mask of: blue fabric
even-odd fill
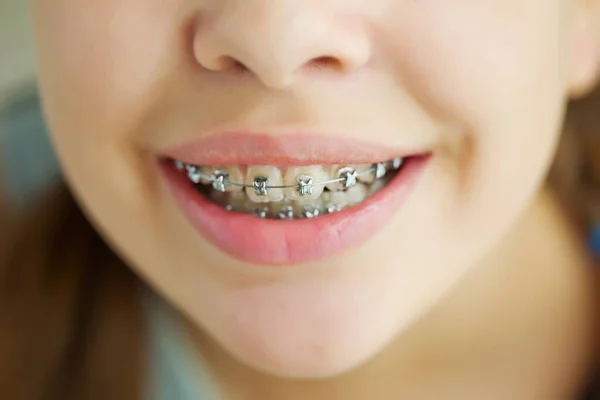
[[[0,108],[0,175],[0,183],[7,186],[2,188],[3,195],[7,195],[11,207],[21,207],[36,199],[36,194],[55,184],[60,175],[58,164],[51,147],[46,131],[39,101],[34,91],[15,102]]]
[[[218,400],[219,396],[211,382],[209,374],[204,367],[202,361],[197,352],[193,350],[193,346],[182,325],[179,315],[159,299],[155,298],[149,301],[146,310],[150,336],[150,373],[147,400]]]
[[[592,229],[591,233],[590,244],[592,252],[596,255],[596,257],[600,258],[600,222],[598,222]]]

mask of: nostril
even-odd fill
[[[306,69],[313,71],[321,71],[325,70],[336,71],[342,71],[344,68],[343,63],[334,57],[326,56],[322,56],[314,59],[305,64]],[[252,70],[243,63],[236,59],[228,56],[222,56],[219,61],[219,70],[222,72],[229,72],[238,75],[252,73]]]
[[[220,56],[214,63],[210,69],[215,71],[232,73],[236,75],[247,74],[252,72],[252,70],[239,60],[229,56]],[[313,71],[331,70],[336,71],[342,71],[344,68],[343,63],[337,58],[330,56],[323,56],[313,59],[305,64],[306,69]]]
[[[306,66],[309,70],[318,71],[326,69],[337,71],[341,71],[344,69],[343,64],[339,59],[331,56],[323,56],[314,59],[308,62]]]
[[[241,62],[237,60],[232,60],[231,67],[231,71],[237,75],[247,74],[247,73],[251,72],[251,71],[246,65]]]
[[[246,74],[250,72],[250,69],[246,65],[232,57],[228,56],[222,56],[217,58],[211,63],[203,63],[204,67],[215,72],[223,72],[235,74],[235,75]]]

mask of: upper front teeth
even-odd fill
[[[317,183],[327,181],[329,177],[322,166],[307,166],[305,167],[289,167],[285,173],[284,182],[287,187],[284,191],[285,197],[289,199],[295,199],[303,197],[310,198],[318,198],[324,190],[324,185]]]
[[[298,178],[298,194],[301,196],[308,196],[313,194],[313,177],[303,176]]]
[[[240,167],[233,166],[212,168],[186,164],[180,161],[175,161],[175,165],[179,170],[186,171],[189,179],[195,183],[210,184],[216,192],[232,192],[245,190],[248,197],[256,203],[277,202],[285,198],[292,200],[303,198],[318,198],[326,187],[331,191],[345,191],[357,185],[358,181],[366,183],[371,183],[385,176],[388,168],[397,169],[401,167],[404,160],[400,157],[386,163],[366,164],[354,166],[350,165],[331,166],[329,173],[321,166],[288,167],[284,175],[278,167],[270,166],[249,166],[244,173]]]
[[[284,199],[283,186],[283,178],[280,169],[272,166],[250,166],[247,170],[245,181],[246,187],[246,193],[251,200],[259,203],[280,201]]]
[[[268,194],[268,190],[267,185],[270,183],[269,178],[262,176],[255,176],[252,183],[253,185],[255,194],[258,196],[267,196]]]

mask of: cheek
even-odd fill
[[[463,187],[455,191],[457,197],[475,199],[480,206],[487,200],[497,202],[500,192],[509,188],[516,193],[520,201],[531,192],[549,163],[558,134],[564,105],[565,79],[565,43],[561,41],[565,30],[562,3],[556,0],[546,2],[509,0],[502,3],[503,7],[492,7],[484,2],[466,1],[415,5],[405,19],[394,45],[407,90],[438,117],[459,125],[468,154],[461,155],[465,160],[461,170],[461,179],[455,180]],[[474,197],[471,188],[481,192]]]
[[[140,254],[147,254],[146,248],[161,248],[161,228],[156,220],[159,187],[151,158],[138,146],[133,146],[133,137],[156,110],[155,99],[163,97],[170,86],[165,77],[169,69],[181,62],[182,55],[178,53],[179,29],[175,25],[182,19],[173,15],[178,9],[171,1],[113,0],[99,2],[86,0],[67,0],[45,1],[41,0],[34,4],[34,12],[40,69],[40,83],[46,116],[52,139],[67,179],[84,207],[92,211],[89,217],[106,233],[105,238],[109,241],[136,251]],[[155,265],[158,255],[143,265]]]
[[[40,83],[48,123],[53,141],[66,174],[76,191],[84,197],[85,203],[96,204],[101,201],[103,209],[123,200],[137,211],[140,205],[134,204],[140,193],[149,194],[155,190],[156,182],[147,168],[139,168],[139,164],[147,161],[138,149],[131,146],[132,137],[156,110],[154,106],[169,85],[165,77],[182,59],[179,45],[181,29],[175,25],[182,19],[173,14],[180,10],[170,2],[123,1],[111,0],[100,2],[59,0],[54,2],[39,1],[34,4],[34,11],[40,68]],[[114,215],[113,211],[103,215]]]
[[[549,104],[545,99],[550,95],[554,100],[564,85],[563,44],[559,40],[561,28],[560,8],[556,5],[537,10],[514,6],[513,13],[500,13],[492,7],[484,5],[478,6],[469,0],[445,6],[415,8],[403,25],[403,30],[408,34],[399,34],[395,45],[407,89],[430,108],[447,117],[456,117],[467,122],[474,128],[485,127],[492,123],[497,123],[499,115],[505,117],[526,105],[526,110],[536,106],[530,100],[542,100],[542,104]]]
[[[181,29],[172,25],[181,20],[174,15],[176,8],[166,2],[124,1],[111,0],[102,2],[58,0],[59,4],[43,1],[35,2],[34,13],[36,23],[41,79],[50,124],[56,134],[72,136],[68,139],[78,141],[87,135],[100,136],[92,140],[80,140],[90,142],[120,135],[150,112],[151,105],[164,86],[160,74],[181,60],[178,52]]]

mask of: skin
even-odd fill
[[[86,1],[34,1],[42,93],[52,137],[69,182],[94,223],[133,269],[189,320],[189,330],[230,398],[252,392],[258,398],[319,398],[358,398],[380,392],[379,398],[448,396],[454,391],[465,398],[546,398],[571,391],[582,377],[587,349],[589,277],[582,254],[550,194],[541,189],[552,160],[568,98],[585,94],[595,83],[600,45],[598,2],[579,0],[461,0],[455,1],[351,0],[179,0],[167,1],[128,0]],[[207,243],[191,227],[165,187],[154,163],[157,152],[224,126],[244,127],[281,136],[291,124],[342,138],[366,139],[389,146],[433,151],[434,157],[411,197],[375,237],[351,251],[299,268],[276,269],[240,263]],[[530,332],[551,332],[544,341]]]

